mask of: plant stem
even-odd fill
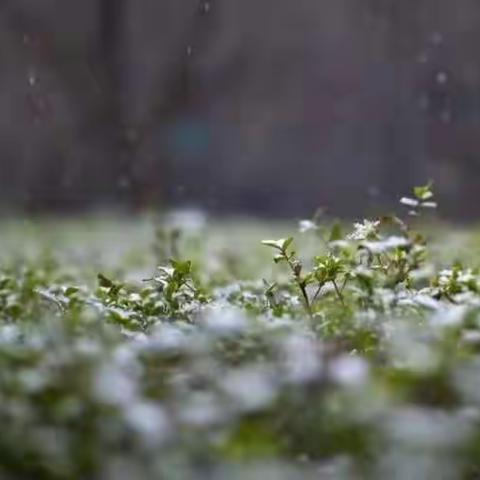
[[[332,280],[332,284],[333,284],[337,295],[339,299],[343,306],[345,306],[344,298],[343,295],[338,287],[338,286],[335,280]]]
[[[298,284],[303,296],[305,304],[306,310],[310,317],[314,316],[313,315],[309,298],[305,287],[302,283],[297,281]]]
[[[289,257],[287,252],[284,250],[282,250],[282,254],[285,258],[292,272],[296,282],[302,294],[303,300],[304,300],[305,308],[309,316],[312,318],[313,314],[310,301],[306,290],[306,286],[304,282],[301,278],[300,270],[291,260],[292,256]]]
[[[320,293],[323,286],[323,284],[319,284],[318,288],[315,293],[312,299],[312,304],[315,300],[316,301],[317,298]]]

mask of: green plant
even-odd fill
[[[103,244],[105,221],[95,227],[101,233],[91,243],[57,227],[58,247],[50,249],[51,237],[16,235],[14,244],[34,240],[35,255],[12,254],[1,244],[0,301],[0,477],[11,478],[70,479],[131,477],[144,479],[253,478],[418,478],[473,479],[479,475],[480,427],[480,274],[476,232],[463,233],[463,253],[455,253],[458,261],[452,261],[450,238],[459,246],[459,233],[443,226],[387,215],[357,222],[352,226],[330,223],[319,215],[300,226],[306,237],[262,241],[274,254],[274,265],[265,248],[254,249],[259,227],[239,241],[232,241],[232,226],[220,227],[174,247],[161,235],[153,252],[147,235],[136,224],[128,245],[116,250],[111,240]],[[431,185],[415,189],[410,207],[418,216],[433,198]],[[236,236],[251,227],[240,225]],[[158,263],[155,274],[144,280]],[[130,221],[120,226],[128,231]]]

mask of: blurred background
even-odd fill
[[[73,212],[99,208],[136,209],[156,207],[197,207],[220,214],[241,213],[277,216],[308,215],[321,205],[334,215],[355,216],[377,206],[390,206],[413,185],[433,179],[440,197],[442,214],[454,219],[475,219],[480,212],[477,193],[480,180],[480,5],[477,0],[322,0],[1,0],[0,7],[0,201],[3,208],[31,212]]]

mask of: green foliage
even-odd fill
[[[145,261],[128,265],[122,249],[119,264],[68,257],[70,249],[26,257],[4,256],[0,277],[0,477],[11,478],[77,479],[92,478],[196,479],[251,478],[419,478],[474,479],[480,470],[480,272],[473,254],[462,262],[446,262],[438,250],[446,240],[441,232],[417,233],[405,219],[393,215],[358,221],[350,228],[316,219],[302,222],[299,229],[308,237],[262,241],[263,247],[233,241],[231,232],[217,244],[206,231],[201,244],[169,229],[155,232],[154,248],[138,247]],[[433,196],[431,185],[415,189],[410,207],[418,215]],[[245,277],[232,281],[232,264],[242,267]],[[230,247],[228,261],[222,248]]]
[[[437,209],[437,203],[432,200],[434,196],[432,188],[433,184],[431,182],[426,185],[415,187],[413,192],[414,194],[414,198],[407,197],[403,197],[400,201],[402,204],[411,208],[410,214],[414,216],[418,216],[421,209]]]

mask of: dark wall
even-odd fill
[[[392,0],[295,0],[221,0],[204,3],[193,0],[4,0],[0,5],[0,196],[4,203],[32,210],[130,204],[139,207],[153,202],[198,204],[217,210],[289,215],[306,214],[321,204],[340,214],[356,214],[373,203],[386,203],[428,177],[435,179],[449,214],[476,215],[480,210],[476,197],[480,175],[480,58],[476,52],[480,34],[480,5],[474,0],[419,0],[411,3]]]

